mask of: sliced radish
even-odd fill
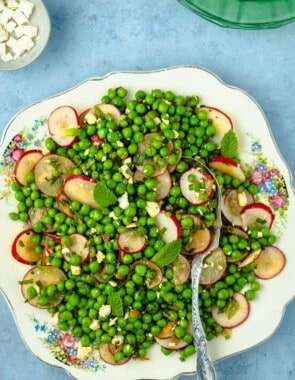
[[[157,195],[156,201],[157,200],[161,200],[168,196],[169,193],[172,185],[171,177],[168,171],[166,170],[164,173],[156,177],[157,182],[155,191]]]
[[[161,283],[163,278],[163,274],[161,268],[155,263],[149,260],[138,260],[134,262],[133,261],[130,271],[131,274],[136,265],[142,264],[145,265],[152,274],[151,276],[145,276],[144,279],[145,284],[148,289],[151,289],[157,286]]]
[[[14,170],[14,175],[15,179],[20,185],[25,186],[27,185],[27,174],[33,171],[34,168],[37,162],[42,158],[43,154],[41,150],[35,149],[24,152],[17,162],[16,162]]]
[[[261,252],[261,249],[256,249],[258,250],[253,251],[246,255],[245,259],[244,257],[243,259],[238,266],[238,268],[242,268],[251,264],[258,258]]]
[[[35,266],[28,271],[24,276],[21,282],[21,289],[23,296],[28,303],[35,307],[42,308],[47,308],[53,306],[57,306],[61,302],[63,298],[63,294],[57,293],[55,296],[49,297],[49,301],[48,305],[44,306],[38,305],[38,296],[40,292],[41,288],[45,288],[50,285],[54,285],[62,281],[65,281],[67,278],[64,272],[60,269],[55,267],[49,266],[41,266],[39,267]],[[29,298],[27,292],[28,288],[33,286],[35,288],[38,294],[35,298]]]
[[[221,233],[223,235],[229,236],[230,235],[235,235],[241,239],[244,239],[249,240],[249,237],[247,233],[242,229],[238,227],[230,226],[222,226]]]
[[[162,236],[162,239],[167,243],[178,239],[181,237],[182,233],[181,227],[179,222],[175,215],[171,215],[171,214],[163,210],[160,213],[155,216],[157,226]]]
[[[128,362],[132,356],[128,356],[123,359],[120,361],[115,361],[114,356],[114,352],[116,352],[116,348],[114,347],[109,347],[112,345],[109,343],[100,343],[99,347],[98,348],[99,354],[101,359],[108,364],[113,365],[120,365],[124,364]]]
[[[212,239],[210,230],[206,227],[204,223],[200,218],[195,216],[191,216],[193,220],[194,224],[190,233],[190,242],[184,247],[186,254],[190,254],[193,255],[198,254],[203,252],[208,248],[210,244]]]
[[[100,138],[99,136],[95,134],[96,135],[91,135],[90,138],[91,142],[95,145],[100,145],[104,143],[104,139]]]
[[[271,228],[273,224],[275,217],[270,207],[263,203],[259,202],[254,202],[243,207],[240,213],[243,225],[243,228],[250,228],[253,226],[265,226]]]
[[[204,261],[200,279],[200,284],[203,285],[210,285],[214,283],[220,279],[224,274],[226,270],[227,265],[227,261],[226,256],[221,248],[216,248],[218,249],[213,250],[205,259]]]
[[[225,328],[234,328],[238,326],[246,320],[248,316],[250,311],[250,307],[249,303],[244,295],[240,293],[235,293],[232,300],[228,302],[230,303],[222,313],[215,305],[212,309],[212,313],[213,317],[219,325]]]
[[[162,339],[166,339],[170,338],[174,336],[174,330],[177,325],[176,322],[168,321],[166,325],[162,328],[160,334],[156,336],[158,337],[156,338]]]
[[[49,154],[44,156],[39,160],[35,166],[34,171],[35,181],[40,191],[49,196],[56,197],[58,194],[66,178],[71,175],[76,165],[68,158],[64,156],[56,154]]]
[[[170,165],[168,164],[167,168],[170,173],[174,172],[177,166],[181,159],[182,155],[182,150],[180,149],[174,149],[172,152],[172,153],[177,155],[177,159],[175,164],[174,165]]]
[[[47,238],[51,239],[58,244],[62,243],[61,242],[61,237],[56,235],[52,233],[46,232],[44,232],[44,236],[49,237]]]
[[[200,168],[192,168],[183,173],[180,179],[180,188],[183,196],[191,203],[195,205],[201,205],[207,203],[212,197],[214,193],[215,187],[215,183],[212,177],[207,173],[203,173]],[[197,182],[199,183],[201,187],[199,191],[191,190],[190,187],[192,184],[187,178],[192,175],[195,177]],[[202,194],[205,194],[205,199],[203,198]]]
[[[61,190],[57,196],[57,201],[58,209],[67,216],[71,218],[75,217],[74,216],[72,211],[70,207],[71,203],[71,201],[65,194],[63,190]]]
[[[266,280],[274,277],[280,273],[283,269],[286,263],[286,258],[284,253],[280,249],[276,247],[271,245],[264,246],[264,248],[256,259],[255,262],[257,266],[254,270],[255,274],[258,278]]]
[[[90,252],[90,248],[89,241],[84,235],[78,233],[74,233],[69,235],[69,236],[71,240],[71,245],[67,247],[64,246],[62,250],[64,258],[68,263],[70,260],[70,258],[72,254],[76,254],[80,256],[81,258],[81,262],[83,263],[89,259]]]
[[[101,208],[94,199],[93,195],[93,191],[95,186],[97,182],[91,178],[87,176],[83,175],[72,175],[67,178],[64,184],[63,190],[65,194],[70,200],[79,202],[82,204],[86,204],[95,209]]]
[[[48,126],[49,132],[53,140],[60,146],[68,147],[72,145],[76,140],[78,136],[71,136],[67,135],[70,129],[76,129],[80,128],[79,123],[78,115],[76,111],[73,107],[69,106],[62,106],[55,109],[50,115],[48,121]]]
[[[235,161],[229,158],[221,156],[218,156],[211,158],[208,164],[210,168],[217,170],[225,174],[227,174],[234,178],[238,178],[241,182],[245,182],[246,178],[246,177],[239,164]]]
[[[249,204],[254,203],[254,199],[252,195],[246,190],[240,193],[235,189],[231,189],[226,191],[222,198],[222,212],[225,218],[232,224],[238,226],[242,226],[243,222],[240,214],[243,207]]]
[[[32,264],[36,263],[40,256],[35,250],[37,246],[33,241],[33,237],[35,234],[33,230],[29,229],[20,232],[15,238],[12,245],[11,250],[12,256],[18,261],[24,264]]]
[[[191,266],[189,261],[182,255],[178,255],[177,257],[171,264],[173,272],[173,276],[172,281],[175,285],[180,285],[186,283],[190,276]]]
[[[42,221],[42,217],[48,214],[48,209],[47,207],[43,207],[41,208],[31,208],[29,211],[29,219],[28,223],[32,228],[37,222]],[[46,232],[52,232],[53,230],[52,226],[48,225],[46,225]]]
[[[208,119],[212,119],[213,125],[216,129],[216,132],[212,140],[219,146],[222,138],[229,130],[233,129],[233,124],[231,118],[226,114],[222,111],[216,108],[209,106],[205,106],[198,109],[201,110],[205,110],[207,113]]]
[[[96,109],[105,116],[105,115],[110,114],[113,120],[118,124],[119,124],[121,116],[121,113],[117,107],[111,104],[107,104],[101,103],[103,104],[98,104],[94,106],[94,109],[92,109],[92,113],[93,111],[95,115],[97,113],[96,110]]]
[[[136,229],[132,228],[129,228],[124,231],[118,235],[118,245],[120,249],[121,250],[126,253],[132,254],[134,253],[141,252],[145,248],[147,241],[146,236],[142,235],[140,235]]]
[[[160,338],[156,336],[155,337],[156,342],[162,347],[163,347],[172,351],[177,351],[181,349],[182,349],[188,345],[188,343],[187,343],[182,340],[178,338],[174,335],[168,338]]]

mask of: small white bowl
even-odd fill
[[[50,34],[51,30],[51,24],[49,15],[47,10],[42,0],[30,0],[35,6],[32,15],[30,19],[30,24],[34,25],[38,27],[38,35],[36,38],[35,44],[31,50],[19,57],[14,60],[7,62],[5,62],[0,59],[0,70],[7,71],[17,70],[22,68],[30,64],[36,60],[41,54],[45,48],[49,39]]]

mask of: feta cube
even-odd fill
[[[1,56],[6,54],[6,44],[4,43],[0,43],[0,58]]]
[[[103,252],[102,251],[98,251],[96,255],[96,258],[98,263],[102,263],[104,260],[105,256]]]
[[[27,0],[21,0],[19,4],[19,5],[18,9],[28,18],[32,13],[34,8],[34,4],[31,2]]]
[[[16,23],[15,22],[11,20],[12,21],[10,21],[4,25],[5,30],[10,33],[12,33],[14,30],[16,26]]]
[[[109,316],[111,313],[111,306],[109,305],[102,305],[99,310],[99,316],[101,317],[105,317],[105,318]]]
[[[8,36],[8,35],[7,31],[6,31],[0,27],[0,42],[3,42],[7,40]]]
[[[0,12],[4,10],[5,9],[5,5],[3,0],[0,0]]]
[[[25,34],[24,27],[24,25],[19,25],[15,27],[14,32],[15,36],[18,38]]]
[[[0,15],[0,25],[5,25],[12,17],[14,13],[13,11],[6,7],[5,7]]]
[[[86,347],[78,346],[77,351],[77,357],[79,360],[83,360],[87,359],[91,355],[93,351],[92,347]]]
[[[13,60],[13,58],[12,54],[8,52],[8,53],[5,54],[1,56],[2,61],[7,62],[9,62]]]
[[[146,204],[146,210],[151,217],[153,217],[157,216],[160,212],[160,207],[158,203],[157,202],[147,201]]]
[[[89,326],[90,329],[94,331],[98,329],[99,327],[100,329],[100,324],[98,320],[96,319],[92,320],[92,321]]]
[[[17,9],[19,5],[19,3],[15,0],[7,0],[6,3],[8,8],[13,9]]]
[[[28,20],[26,16],[18,9],[14,12],[13,13],[12,17],[15,22],[19,25],[21,25],[27,22]]]
[[[18,41],[20,47],[23,51],[27,51],[31,49],[34,45],[34,44],[33,40],[29,37],[24,35]]]
[[[6,44],[12,51],[16,56],[20,56],[23,52],[23,51],[20,45],[19,46],[19,41],[14,38],[15,37],[10,36]]]
[[[81,271],[81,267],[79,266],[70,266],[71,272],[72,274],[76,276],[76,275],[80,275]]]

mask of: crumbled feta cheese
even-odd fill
[[[118,220],[118,218],[113,211],[111,211],[108,216],[113,219]]]
[[[15,28],[16,27],[16,23],[15,22],[11,20],[12,21],[10,21],[4,25],[5,30],[10,33],[12,33],[12,32]]]
[[[146,210],[151,217],[154,217],[160,213],[160,207],[158,203],[150,201],[147,201],[146,204]]]
[[[97,122],[97,118],[96,117],[92,112],[89,112],[85,115],[84,119],[87,123],[88,124],[95,124]]]
[[[61,254],[66,254],[70,252],[70,249],[67,247],[63,247],[61,252],[63,253]]]
[[[8,36],[8,35],[7,31],[1,28],[1,25],[0,28],[0,42],[3,42],[7,40]]]
[[[115,325],[115,324],[118,319],[118,317],[116,317],[109,320],[109,326],[111,326]]]
[[[91,347],[86,347],[78,346],[77,351],[77,359],[82,360],[84,360],[91,356],[92,352],[93,352],[93,348]]]
[[[3,55],[2,54],[1,58],[4,62],[8,62],[13,60],[13,57],[11,53],[7,53]]]
[[[17,1],[15,0],[6,0],[6,4],[8,8],[13,9],[19,8],[18,7],[19,5]]]
[[[118,346],[119,346],[124,343],[124,336],[120,335],[116,336],[114,336],[111,342],[113,345]]]
[[[34,46],[34,44],[33,40],[29,37],[25,35],[23,36],[18,40],[19,46],[21,46],[23,49],[28,51],[29,50]]]
[[[19,25],[21,25],[27,22],[28,20],[24,14],[23,14],[19,9],[14,12],[13,13],[12,17],[15,22]]]
[[[115,281],[111,280],[110,279],[109,284],[113,287],[117,287],[118,285]]]
[[[6,53],[6,44],[4,43],[0,43],[0,56],[7,54]]]
[[[52,322],[56,324],[59,322],[59,312],[57,312],[53,314],[52,318]]]
[[[71,273],[76,276],[76,275],[80,275],[81,271],[81,267],[79,266],[71,266],[70,269],[71,269]]]
[[[98,320],[96,319],[92,320],[92,321],[89,326],[90,329],[94,331],[98,329],[99,327],[100,329],[100,324]]]
[[[105,257],[104,253],[102,251],[98,251],[96,255],[96,258],[98,263],[102,263]]]
[[[248,202],[247,200],[247,196],[245,192],[240,192],[242,193],[238,193],[238,202],[241,207],[242,207],[246,206]]]
[[[0,11],[4,10],[5,6],[4,1],[2,0],[0,0]]]
[[[129,206],[128,193],[126,192],[118,198],[119,207],[122,209],[125,209]]]
[[[99,316],[101,317],[105,317],[105,318],[109,316],[111,313],[111,306],[109,305],[102,305],[99,310]]]
[[[130,223],[130,224],[125,227],[128,228],[133,228],[137,227],[137,224],[135,223]]]
[[[21,0],[18,9],[23,12],[26,17],[30,17],[33,11],[34,5],[33,3],[27,0]]]
[[[20,56],[22,52],[21,46],[19,44],[18,39],[17,41],[14,37],[10,37],[7,42],[6,44],[13,52],[16,56]]]
[[[131,157],[126,158],[123,162],[125,163],[123,164],[128,164],[132,162],[132,161]]]
[[[123,175],[126,179],[128,179],[133,178],[133,174],[130,169],[128,165],[126,164],[125,164],[119,168],[119,170]]]
[[[5,25],[12,17],[14,13],[13,10],[9,9],[10,8],[5,7],[0,15],[0,25]]]
[[[121,141],[117,141],[117,146],[120,147],[124,147],[124,143]]]

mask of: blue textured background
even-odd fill
[[[295,75],[295,23],[279,29],[256,31],[248,31],[225,29],[210,23],[193,14],[173,0],[91,0],[66,0],[60,1],[46,0],[52,23],[52,34],[46,50],[34,64],[20,71],[0,73],[0,133],[16,112],[31,103],[65,90],[90,77],[103,75],[114,70],[150,70],[185,64],[192,64],[205,67],[213,71],[227,83],[244,89],[258,101],[264,110],[279,148],[291,170],[295,173],[295,109],[294,105],[295,91],[294,81]],[[281,325],[270,339],[251,350],[222,361],[216,365],[219,380],[295,380],[295,300],[287,308]],[[32,355],[20,339],[12,316],[4,298],[0,295],[0,380],[54,379],[65,380],[70,378],[63,370],[46,365]]]

